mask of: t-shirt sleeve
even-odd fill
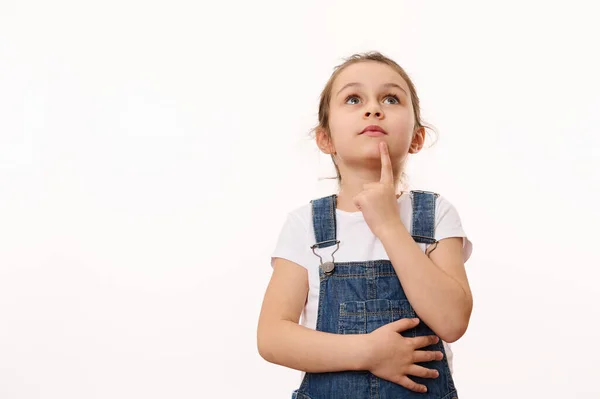
[[[308,269],[308,266],[312,260],[309,256],[314,256],[309,248],[308,239],[308,232],[307,228],[298,215],[294,213],[289,213],[280,232],[275,248],[271,256],[271,266],[273,266],[275,258],[284,258]]]
[[[447,200],[443,196],[439,196],[436,205],[436,216],[435,239],[439,241],[445,238],[456,237],[463,237],[463,261],[465,262],[471,257],[473,245],[467,236],[463,228],[459,214],[455,207]]]

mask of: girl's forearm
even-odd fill
[[[269,362],[302,371],[314,373],[325,372],[332,372],[367,369],[369,350],[369,344],[365,334],[342,335],[323,332],[310,329],[293,322],[294,321],[281,320],[271,322],[258,331],[258,346],[261,356]]]
[[[434,264],[428,256],[424,254],[403,225],[399,224],[381,234],[380,239],[399,278],[408,299],[419,317],[442,339],[447,342],[453,342],[460,338],[466,330],[468,323],[472,306],[472,301],[463,288],[457,281]]]

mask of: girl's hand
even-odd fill
[[[401,222],[395,190],[392,166],[387,145],[385,142],[380,142],[379,147],[382,167],[380,181],[363,185],[363,191],[356,195],[353,199],[353,203],[362,213],[369,227],[374,234],[379,237],[385,229]]]
[[[407,376],[411,375],[424,378],[436,378],[440,375],[437,370],[424,367],[414,364],[443,359],[443,353],[439,351],[424,351],[419,349],[437,343],[439,339],[437,336],[425,336],[410,338],[403,337],[400,332],[416,327],[419,323],[419,319],[400,319],[400,320],[387,324],[366,335],[370,345],[369,351],[370,357],[367,361],[367,369],[373,374],[383,379],[400,385],[412,391],[423,393],[428,391],[424,385],[416,383]]]

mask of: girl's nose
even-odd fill
[[[367,111],[365,112],[365,116],[366,118],[370,118],[372,116],[379,119],[382,118],[383,115],[381,111],[377,110],[379,111],[370,110],[372,111]]]

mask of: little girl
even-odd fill
[[[420,117],[419,99],[410,78],[398,64],[379,53],[353,55],[334,70],[321,95],[316,141],[320,150],[332,157],[337,173],[339,193],[312,201],[289,213],[272,256],[273,273],[264,298],[257,331],[259,353],[267,361],[302,371],[300,388],[293,392],[292,398],[303,399],[431,398],[450,399],[458,397],[452,376],[450,343],[459,339],[466,332],[472,309],[472,297],[464,266],[472,251],[472,245],[465,235],[456,209],[440,194],[423,191],[397,191],[407,156],[421,151],[425,138],[425,129]]]

